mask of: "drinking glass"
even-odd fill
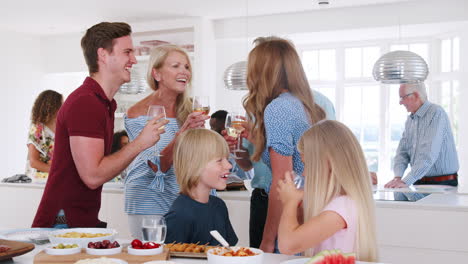
[[[226,117],[225,126],[228,136],[230,136],[234,138],[237,138],[238,142],[237,143],[237,148],[233,150],[234,153],[239,152],[245,152],[245,150],[241,149],[240,146],[242,140],[240,136],[241,134],[244,130],[244,126],[246,123],[245,119],[240,113],[236,111],[231,111]],[[235,158],[239,158],[236,155]]]
[[[301,175],[300,175],[294,171],[291,172],[291,173],[293,177],[293,181],[296,188],[299,189],[303,189],[304,187],[304,177]]]
[[[192,108],[193,112],[203,112],[204,115],[208,115],[210,111],[209,97],[207,96],[194,96],[193,101]]]
[[[164,217],[160,215],[149,215],[142,218],[142,226],[143,240],[147,242],[154,242],[159,244],[163,244],[164,242],[166,237],[167,227]]]
[[[147,115],[148,121],[161,114],[165,115],[163,117],[165,120],[166,116],[166,115],[164,106],[160,105],[149,105]],[[154,154],[156,156],[162,156],[159,151],[157,147],[157,144],[155,144],[154,149],[155,147]],[[164,129],[164,126],[163,126],[158,129]],[[161,119],[157,121],[162,121]]]

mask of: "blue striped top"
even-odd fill
[[[128,214],[158,214],[163,215],[167,213],[170,207],[179,194],[179,186],[177,183],[173,166],[165,173],[152,171],[147,164],[147,160],[150,160],[160,168],[160,158],[154,155],[155,150],[153,146],[139,154],[129,166],[127,176],[124,181],[125,211]],[[147,120],[147,116],[141,116],[134,118],[129,118],[125,115],[124,120],[125,128],[128,134],[130,141],[133,141],[140,133],[146,124]],[[165,127],[165,132],[155,146],[161,152],[173,139],[180,128],[176,118],[166,118],[170,121]]]
[[[405,129],[399,144],[394,161],[394,170],[395,176],[402,176],[410,163],[411,171],[402,179],[406,184],[410,185],[425,176],[436,176],[452,174],[457,172],[459,168],[459,164],[456,149],[449,119],[446,113],[441,106],[426,101],[415,113],[409,115],[405,124]]]

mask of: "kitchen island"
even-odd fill
[[[46,244],[37,246],[34,250],[21,256],[15,257],[12,259],[4,261],[0,261],[0,263],[5,264],[33,264],[34,256],[40,252],[45,248],[51,244]],[[264,255],[263,264],[280,264],[288,260],[292,259],[303,258],[303,257],[294,256],[290,256],[282,254],[274,254],[268,253]],[[184,258],[170,258],[170,260],[176,263],[191,264],[204,264],[208,263],[206,259]],[[384,264],[382,263],[377,263],[363,262],[357,261],[356,264]],[[129,240],[122,240],[118,239],[121,244],[129,243]],[[112,255],[105,257],[112,258]]]
[[[468,263],[468,228],[466,228],[468,221],[468,195],[459,194],[454,190],[443,193],[433,193],[423,199],[413,202],[387,201],[376,201],[377,229],[378,243],[380,254],[380,261],[387,263],[401,264],[412,263],[436,264],[443,263]],[[25,228],[30,226],[43,192],[44,184],[16,184],[0,183],[0,191],[1,211],[0,226],[5,229]],[[102,196],[102,205],[100,219],[109,223],[108,227],[118,230],[120,238],[131,239],[127,226],[127,218],[124,211],[123,186],[117,182],[104,185]],[[219,196],[226,202],[233,226],[239,238],[239,245],[248,245],[248,231],[250,196],[249,191],[228,191],[226,192],[219,192]]]

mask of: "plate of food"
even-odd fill
[[[62,229],[54,231],[49,233],[49,239],[52,243],[57,244],[61,243],[68,244],[79,244],[82,248],[86,248],[89,242],[96,242],[106,240],[114,241],[117,233],[114,229],[100,228],[73,228],[69,229]]]
[[[297,259],[292,259],[285,261],[281,262],[281,264],[304,264],[308,262],[308,261],[312,259],[310,258],[295,258]]]
[[[170,243],[165,245],[164,247],[169,249],[170,255],[172,257],[198,258],[202,258],[206,259],[207,257],[206,252],[210,249],[215,248],[215,246],[201,245],[198,244],[200,243],[179,243],[173,242],[175,243]]]
[[[81,248],[79,245],[75,244],[65,244],[59,243],[61,244],[53,244],[49,246],[45,249],[45,252],[50,255],[67,255],[76,254],[81,252]]]
[[[7,230],[0,233],[0,239],[10,240],[31,243],[33,243],[41,241],[48,242],[49,238],[48,236],[50,232],[57,230],[58,229],[50,228],[27,228],[23,229],[19,229]]]
[[[34,244],[24,242],[8,240],[0,239],[0,261],[24,254],[31,251],[35,248]]]
[[[121,259],[114,258],[100,257],[101,258],[83,259],[78,261],[73,264],[127,264],[129,263]]]
[[[208,264],[263,264],[264,253],[262,250],[254,248],[246,247],[231,247],[232,250],[229,250],[223,247],[214,247],[216,248],[208,249],[207,254]]]

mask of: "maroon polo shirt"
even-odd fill
[[[70,136],[79,136],[104,139],[105,155],[110,154],[114,127],[114,113],[116,109],[116,100],[109,101],[100,85],[93,79],[88,76],[80,87],[70,94],[58,112],[55,137],[54,158],[42,198],[33,222],[32,227],[52,227],[55,222],[55,218],[60,209],[64,209],[68,227],[96,227],[100,222],[98,215],[100,208],[102,186],[94,190],[89,189],[82,180],[79,175],[72,156],[70,145]]]

